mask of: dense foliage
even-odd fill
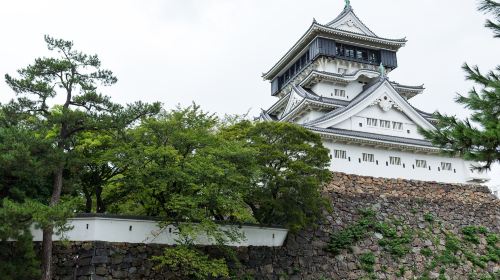
[[[173,274],[180,279],[185,279],[185,277],[189,277],[189,279],[198,279],[202,280],[208,278],[225,277],[229,276],[229,271],[225,259],[211,259],[205,254],[193,248],[184,245],[173,248],[167,249],[164,255],[152,258],[153,260],[158,262],[157,269],[161,269],[164,267],[169,267]]]
[[[47,37],[46,42],[50,50],[56,50],[60,56],[36,59],[34,64],[18,71],[18,77],[6,75],[7,84],[18,94],[18,98],[0,106],[0,196],[3,200],[0,206],[0,250],[0,272],[8,278],[23,265],[25,275],[17,274],[18,279],[31,279],[37,277],[39,264],[34,255],[29,226],[34,224],[44,230],[41,279],[49,279],[53,230],[65,230],[64,221],[75,212],[89,212],[145,215],[161,217],[164,225],[175,225],[179,232],[178,247],[167,249],[164,255],[155,258],[159,266],[167,266],[182,277],[228,276],[229,270],[226,259],[231,259],[231,254],[224,244],[244,238],[236,227],[221,229],[220,223],[240,224],[244,222],[282,225],[294,230],[315,225],[328,205],[320,193],[322,185],[330,178],[328,150],[322,146],[320,137],[299,126],[283,123],[250,122],[241,118],[221,119],[200,109],[197,105],[171,110],[160,110],[160,105],[137,103],[125,106],[114,103],[108,97],[97,92],[97,84],[112,85],[117,81],[111,71],[101,69],[99,59],[74,50],[72,42]],[[227,253],[225,258],[210,256],[193,248],[193,241],[200,235],[206,236]],[[14,247],[7,239],[18,239]]]
[[[180,236],[178,242],[183,246],[164,250],[166,255],[155,258],[159,263],[170,267],[176,271],[184,271],[187,277],[199,277],[191,271],[196,267],[189,260],[201,257],[199,252],[189,246],[198,235],[208,236],[219,247],[230,241],[237,241],[243,238],[236,229],[224,230],[218,225],[222,222],[239,223],[247,222],[284,225],[294,230],[313,225],[320,219],[322,211],[328,209],[326,201],[320,194],[321,186],[331,177],[326,165],[329,161],[328,152],[322,145],[320,137],[303,128],[290,124],[241,121],[234,123],[221,120],[194,105],[187,108],[180,108],[170,111],[165,111],[152,118],[144,119],[140,125],[127,131],[127,143],[121,152],[127,159],[127,169],[108,186],[104,193],[104,201],[111,202],[107,209],[112,212],[150,215],[162,217],[165,224],[173,224],[178,227]],[[226,261],[216,258],[213,265],[203,266],[197,268],[217,268],[217,275],[224,276],[219,268],[222,263],[227,270]],[[172,261],[171,256],[180,256]]]
[[[223,130],[224,137],[242,140],[248,148],[253,149],[258,170],[254,181],[245,196],[245,201],[252,211],[259,222],[265,224],[281,224],[292,230],[298,230],[315,224],[321,216],[321,212],[329,207],[328,201],[321,196],[321,186],[330,179],[331,174],[328,170],[329,161],[328,150],[324,148],[320,137],[308,130],[296,125],[288,123],[262,122],[258,123],[242,122]]]
[[[456,101],[472,112],[471,116],[463,121],[455,117],[436,113],[437,120],[436,130],[426,131],[421,132],[435,144],[438,145],[448,153],[454,155],[458,154],[468,160],[476,161],[481,163],[473,166],[474,169],[481,170],[486,170],[490,169],[492,164],[500,161],[500,66],[486,74],[481,72],[477,66],[471,66],[464,64],[463,68],[467,75],[467,79],[477,84],[479,89],[474,88],[466,95],[458,95]],[[500,3],[490,0],[483,0],[479,9],[493,14],[497,22],[488,19],[486,26],[494,31],[496,38],[500,37]]]

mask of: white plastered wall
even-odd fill
[[[345,100],[349,101],[355,98],[358,94],[362,92],[364,85],[356,81],[349,83],[347,86],[335,84],[336,83],[322,81],[314,85],[311,89],[313,92],[320,96]],[[346,90],[346,97],[340,97],[334,95],[336,89]]]
[[[470,170],[470,163],[458,158],[452,158],[435,155],[421,154],[392,150],[381,148],[376,149],[371,147],[348,144],[338,143],[332,140],[325,140],[324,144],[329,150],[333,158],[335,148],[338,150],[343,150],[347,152],[347,159],[340,159],[332,158],[330,169],[333,171],[366,176],[390,178],[397,178],[413,180],[432,181],[448,183],[466,183],[472,179],[488,178],[486,174],[472,174]],[[374,154],[374,158],[378,163],[363,162],[362,157],[362,153]],[[391,156],[401,158],[401,166],[387,165]],[[439,170],[441,166],[441,162],[448,162],[452,164],[452,171],[447,171]],[[427,168],[418,168],[414,166],[417,159],[427,161]]]
[[[422,135],[418,133],[417,125],[405,115],[405,114],[393,107],[388,111],[382,110],[378,105],[368,107],[354,116],[334,126],[336,128],[380,134],[394,136],[416,139],[425,139]],[[380,120],[386,120],[391,121],[391,128],[384,128],[380,127]],[[377,126],[367,126],[367,118],[373,118],[378,120]],[[394,130],[392,122],[399,122],[403,123],[403,130]]]
[[[300,124],[304,124],[319,118],[326,114],[323,112],[314,110],[306,113],[302,116],[294,121],[294,123]]]
[[[135,243],[175,245],[178,238],[177,229],[173,226],[160,227],[157,221],[130,219],[95,217],[86,217],[69,219],[68,224],[74,228],[61,236],[54,234],[53,239],[55,241],[64,239],[70,241],[97,241],[114,242]],[[236,243],[228,243],[229,246],[241,247],[248,246],[258,246],[271,247],[282,246],[288,232],[286,229],[254,226],[242,226],[241,228],[234,227],[244,234],[246,240]],[[33,228],[32,231],[34,241],[42,241],[42,230]],[[195,244],[202,245],[213,245],[213,242],[202,236],[195,241]],[[220,226],[226,230],[232,226]]]

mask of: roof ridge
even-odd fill
[[[424,84],[415,86],[407,85],[399,83],[395,81],[389,81],[392,85],[401,87],[410,88],[421,89],[425,89],[424,86]]]
[[[379,38],[379,36],[374,32],[358,17],[354,11],[354,10],[351,5],[346,3],[346,6],[345,6],[343,11],[333,20],[326,24],[326,26],[329,26],[339,21],[350,13],[366,28],[369,32],[373,34],[373,36]],[[338,28],[333,28],[336,29]]]

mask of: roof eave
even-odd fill
[[[327,33],[340,35],[357,39],[369,41],[373,43],[378,43],[383,45],[392,46],[397,50],[405,45],[407,41],[406,38],[398,39],[389,39],[377,37],[369,36],[337,29],[332,28],[313,22],[310,27],[305,33],[283,57],[267,72],[263,73],[262,77],[266,80],[271,80],[275,78],[281,70],[287,64],[291,62],[297,54],[299,50],[308,45],[316,36],[311,36],[316,34],[314,33],[319,33],[323,32]]]
[[[340,139],[345,139],[346,141],[351,140],[355,140],[360,142],[369,143],[375,145],[379,145],[396,146],[408,148],[412,149],[425,150],[425,151],[439,153],[441,150],[438,148],[431,145],[422,145],[406,143],[396,142],[398,141],[392,141],[373,139],[363,137],[346,135],[336,133],[333,131],[328,131],[328,129],[324,129],[308,126],[307,125],[303,126],[321,135],[335,138]]]

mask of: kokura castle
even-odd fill
[[[267,110],[263,110],[260,119],[270,121],[291,122],[299,124],[322,136],[325,147],[331,150],[331,170],[345,173],[378,177],[397,178],[454,183],[474,183],[488,181],[488,175],[471,171],[472,162],[467,162],[460,158],[445,156],[419,133],[418,128],[433,129],[435,120],[432,114],[424,112],[412,106],[409,102],[412,98],[424,92],[424,87],[420,85],[407,85],[391,80],[387,75],[398,67],[397,53],[400,48],[405,46],[406,39],[390,39],[378,36],[357,17],[348,0],[346,6],[339,16],[327,24],[320,24],[314,20],[307,31],[263,77],[271,83],[271,94],[279,100]]]

